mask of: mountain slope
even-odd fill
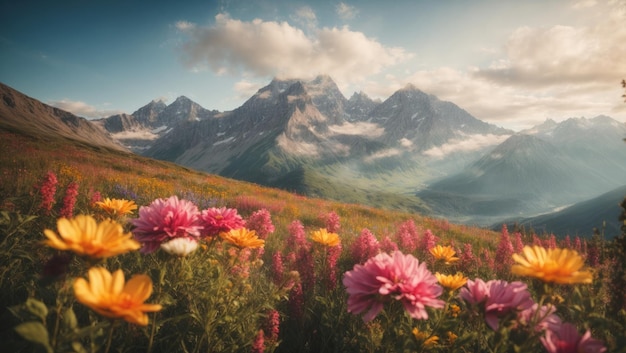
[[[626,185],[589,200],[581,202],[556,212],[528,218],[509,220],[505,222],[512,226],[515,224],[533,229],[540,234],[543,233],[551,233],[563,237],[567,235],[574,236],[579,235],[587,237],[592,236],[594,228],[601,230],[604,228],[605,237],[612,238],[621,234],[621,225],[618,218],[622,211],[620,204],[626,196]],[[503,223],[492,226],[492,229],[499,229]]]
[[[572,173],[576,165],[555,146],[550,143],[531,135],[515,134],[486,155],[459,173],[433,183],[425,190],[418,192],[418,196],[426,201],[437,213],[463,215],[483,224],[493,218],[544,212],[564,204],[570,203],[584,195],[588,198],[595,195],[586,188],[586,176]]]
[[[90,145],[99,146],[121,150],[125,150],[103,129],[87,120],[65,111],[46,105],[35,99],[27,96],[5,85],[0,83],[0,128],[32,136],[62,137]]]

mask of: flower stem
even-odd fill
[[[115,328],[116,321],[111,321],[111,323],[109,333],[107,340],[106,345],[104,352],[104,353],[108,353],[110,349],[112,341],[113,333],[113,332]]]

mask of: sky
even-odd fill
[[[374,99],[384,100],[409,83],[445,101],[453,102],[480,120],[518,131],[541,123],[547,119],[560,121],[573,117],[593,117],[604,114],[626,123],[626,105],[621,80],[626,78],[626,0],[448,0],[400,0],[396,1],[354,0],[337,1],[259,0],[148,1],[130,0],[0,0],[0,82],[43,102],[89,119],[106,117],[118,113],[132,113],[153,100],[161,99],[169,104],[182,94],[208,109],[234,110],[274,78],[297,78],[306,80],[320,74],[330,75],[348,99],[354,92],[363,92]]]

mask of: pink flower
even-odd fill
[[[470,304],[474,305],[478,305],[484,302],[487,298],[489,294],[489,286],[482,279],[476,278],[474,281],[468,280],[465,287],[461,288],[459,295],[463,300]]]
[[[262,209],[254,212],[248,219],[246,225],[250,229],[256,231],[259,238],[265,240],[270,233],[274,232],[275,228],[272,223],[271,216],[270,212],[266,209]]]
[[[333,210],[326,215],[326,230],[331,233],[338,233],[340,230],[340,218]]]
[[[398,250],[398,246],[389,236],[385,235],[382,239],[380,243],[380,250],[383,252],[390,253],[394,252]]]
[[[459,254],[460,261],[459,263],[462,268],[470,269],[471,268],[476,268],[480,267],[480,259],[476,258],[473,252],[471,243],[463,243],[463,251]]]
[[[417,248],[417,244],[419,235],[413,220],[407,220],[400,225],[396,233],[396,237],[398,244],[403,251],[408,252],[413,252]]]
[[[433,248],[436,244],[438,239],[437,238],[432,232],[430,229],[427,229],[424,234],[421,241],[420,248],[423,250],[428,251]]]
[[[286,244],[286,248],[294,250],[301,248],[309,248],[310,246],[306,239],[306,235],[304,227],[302,223],[298,220],[294,220],[288,227],[289,236],[287,237]]]
[[[239,216],[236,209],[223,207],[221,208],[210,208],[202,211],[200,216],[204,229],[202,233],[205,236],[216,236],[222,232],[227,232],[233,229],[238,229],[245,226],[245,222],[240,215]]]
[[[514,249],[515,253],[522,253],[523,247],[524,249],[524,244],[522,239],[522,235],[520,232],[516,232],[515,235],[514,245]]]
[[[345,273],[343,282],[349,295],[348,302],[348,312],[356,314],[364,313],[363,320],[368,322],[374,319],[383,309],[383,302],[393,299],[399,300],[412,318],[419,319],[428,319],[428,314],[425,307],[443,308],[445,302],[436,298],[441,295],[443,289],[437,283],[437,279],[426,267],[425,263],[420,263],[412,254],[404,255],[399,250],[392,254],[382,253],[370,259],[363,265],[356,264],[353,270]]]
[[[57,177],[52,171],[48,171],[41,184],[39,188],[39,192],[41,199],[40,209],[44,210],[45,214],[49,215],[55,200],[54,199],[56,192],[56,187],[58,183]]]
[[[506,225],[503,225],[499,242],[496,252],[495,257],[496,270],[501,271],[508,271],[513,262],[512,257],[514,252],[513,245],[510,238]]]
[[[265,349],[264,344],[264,333],[262,329],[261,328],[258,332],[252,345],[251,352],[254,353],[263,353]]]
[[[200,238],[200,232],[203,228],[200,222],[200,213],[194,204],[185,200],[179,200],[177,196],[172,196],[167,199],[156,199],[148,206],[141,206],[139,210],[139,217],[131,221],[135,228],[133,231],[136,239],[143,244],[140,251],[144,253],[150,253],[155,251],[159,248],[161,244],[175,238],[183,237]]]
[[[519,312],[531,308],[534,303],[527,289],[527,285],[521,282],[517,281],[509,283],[502,280],[491,280],[486,283],[479,278],[474,281],[468,280],[466,287],[461,289],[459,295],[462,299],[471,304],[476,305],[484,303],[485,321],[494,331],[498,329],[499,325],[499,319],[511,312]]]
[[[268,335],[268,340],[275,342],[278,341],[279,334],[280,330],[280,315],[278,311],[272,308],[268,314],[266,326],[265,331]]]
[[[279,250],[278,252],[277,250],[272,257],[272,266],[273,272],[272,270],[274,284],[279,285],[282,283],[283,279],[284,267],[282,259],[282,255]]]
[[[328,289],[330,290],[335,288],[337,283],[337,263],[342,251],[342,246],[340,242],[338,245],[332,247],[328,247],[326,259],[326,263],[328,276]]]
[[[354,242],[351,247],[351,253],[353,261],[357,263],[363,263],[368,259],[376,255],[380,252],[380,245],[378,241],[374,235],[368,229],[364,228]]]
[[[558,329],[546,331],[545,337],[541,337],[540,339],[545,349],[550,353],[601,353],[607,351],[602,341],[592,338],[589,330],[586,331],[584,335],[580,336],[579,332],[573,324],[569,323],[563,323]]]
[[[518,320],[521,324],[526,325],[534,324],[535,331],[539,332],[547,330],[557,330],[562,324],[560,317],[555,314],[556,310],[556,307],[552,305],[545,305],[538,309],[538,304],[536,303],[528,308],[518,313]]]
[[[71,218],[73,217],[75,202],[76,204],[76,199],[78,195],[78,189],[79,185],[75,182],[70,182],[66,189],[65,195],[63,199],[63,205],[60,211],[60,217]]]

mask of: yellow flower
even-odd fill
[[[454,343],[458,337],[459,336],[450,331],[447,332],[447,337],[450,344],[454,344]]]
[[[125,253],[132,250],[136,250],[140,248],[141,244],[133,239],[131,233],[124,233],[122,226],[116,222],[108,219],[98,224],[93,217],[86,215],[79,215],[71,219],[63,218],[58,219],[57,224],[59,235],[48,229],[43,230],[46,237],[45,244],[53,248],[61,250],[70,250],[80,255],[84,255],[97,259],[110,257]]]
[[[118,270],[111,274],[107,269],[100,267],[94,267],[89,270],[88,275],[89,282],[83,278],[76,279],[73,286],[75,295],[78,301],[87,306],[101,315],[110,318],[120,318],[132,323],[144,326],[148,325],[148,317],[147,312],[155,312],[161,310],[162,306],[158,304],[144,304],[153,291],[152,280],[146,275],[134,275],[126,284],[122,270]]]
[[[451,304],[449,307],[449,311],[451,316],[453,317],[457,317],[461,310],[459,306],[455,304]]]
[[[424,332],[420,332],[416,326],[414,329],[413,327],[412,333],[417,341],[421,341],[424,348],[425,347],[432,347],[438,344],[439,338],[438,336],[429,334]]]
[[[449,246],[444,246],[438,245],[430,249],[430,253],[433,255],[436,260],[441,260],[445,262],[445,264],[450,264],[459,260],[459,258],[454,256],[456,254],[454,250]]]
[[[227,232],[223,232],[219,234],[222,239],[240,248],[255,248],[264,247],[265,240],[259,239],[255,231],[244,228],[240,228],[238,229],[233,229]]]
[[[592,283],[592,273],[587,270],[581,270],[584,264],[583,258],[575,251],[567,249],[548,249],[538,246],[525,246],[523,250],[523,256],[517,254],[513,254],[513,260],[517,263],[512,266],[511,271],[514,274],[537,278],[545,282],[552,282],[561,284]]]
[[[96,206],[97,205],[111,216],[118,216],[130,214],[138,208],[134,201],[132,201],[121,199],[113,199],[107,198],[102,201],[96,202]]]
[[[340,240],[338,234],[334,233],[329,233],[325,228],[321,228],[313,233],[310,239],[322,245],[332,247],[336,246],[340,244]]]
[[[444,275],[437,272],[435,275],[442,286],[447,289],[453,291],[461,287],[466,284],[467,278],[462,275],[462,273],[458,272],[454,275]]]

